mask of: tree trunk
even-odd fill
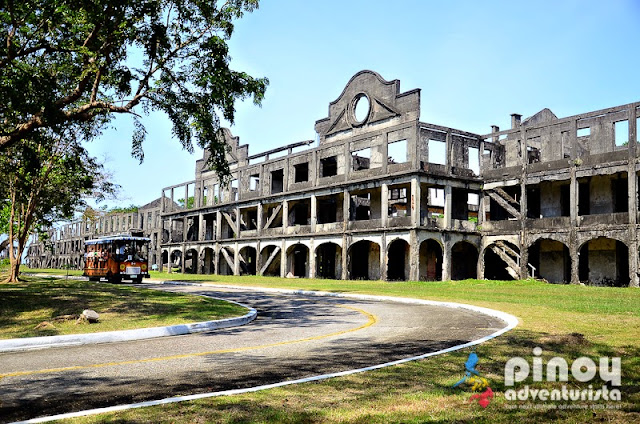
[[[19,277],[20,259],[21,255],[19,255],[16,257],[11,258],[11,260],[8,279],[4,282],[13,283],[18,282],[19,280],[18,275]]]

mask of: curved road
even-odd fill
[[[502,320],[466,309],[375,301],[363,301],[348,299],[189,286],[151,286],[159,289],[194,293],[229,299],[254,307],[258,312],[258,318],[246,326],[207,333],[130,342],[49,349],[16,353],[0,353],[0,421],[4,422],[127,403],[184,395],[250,387],[370,366],[422,354],[465,343],[491,334],[507,326]]]

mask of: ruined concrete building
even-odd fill
[[[45,240],[40,240],[36,234],[28,248],[27,263],[31,268],[61,268],[68,267],[78,269],[84,268],[85,240],[93,239],[104,236],[124,234],[151,237],[150,249],[151,253],[149,260],[151,265],[160,261],[156,256],[160,248],[161,197],[151,202],[138,208],[137,212],[107,213],[92,220],[88,219],[77,220],[57,228],[52,228],[46,231],[47,236]]]
[[[474,278],[513,279],[531,276],[554,282],[587,282],[606,285],[638,285],[637,114],[640,102],[559,119],[547,108],[524,120],[513,113],[510,128],[502,131],[494,125],[489,134],[481,135],[420,121],[420,89],[401,92],[399,80],[386,81],[375,72],[363,71],[352,77],[338,98],[329,105],[328,117],[315,122],[318,141],[303,141],[254,155],[225,129],[232,174],[230,185],[222,186],[215,173],[205,167],[207,156],[196,162],[195,180],[163,189],[162,238],[158,254],[162,264],[191,273],[244,274],[346,279],[439,280]]]

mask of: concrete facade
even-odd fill
[[[401,92],[399,80],[387,81],[373,71],[362,71],[353,76],[337,99],[329,104],[328,116],[315,122],[317,141],[301,141],[255,155],[225,128],[224,133],[233,177],[226,186],[206,167],[207,155],[196,162],[195,180],[163,188],[158,262],[172,271],[237,275],[248,274],[319,278],[399,280],[441,280],[475,278],[515,279],[531,276],[555,282],[587,282],[604,285],[638,286],[638,176],[640,172],[637,129],[639,102],[560,119],[547,108],[524,120],[517,114],[511,115],[511,128],[504,130],[492,125],[490,134],[477,134],[420,121],[420,89]]]
[[[58,268],[69,267],[81,270],[84,266],[85,240],[94,239],[100,237],[124,234],[151,237],[149,264],[156,264],[160,267],[161,213],[161,197],[152,202],[139,208],[137,212],[125,213],[108,213],[94,220],[79,220],[47,231],[48,240],[38,240],[37,234],[28,248],[27,257],[27,265],[31,268]]]

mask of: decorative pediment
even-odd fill
[[[400,117],[411,112],[416,120],[419,115],[419,90],[413,90],[409,92],[400,94],[400,80],[386,81],[376,72],[364,70],[358,73],[352,77],[338,98],[329,104],[329,116],[316,122],[316,130],[322,139],[327,136],[377,123],[390,119]]]

